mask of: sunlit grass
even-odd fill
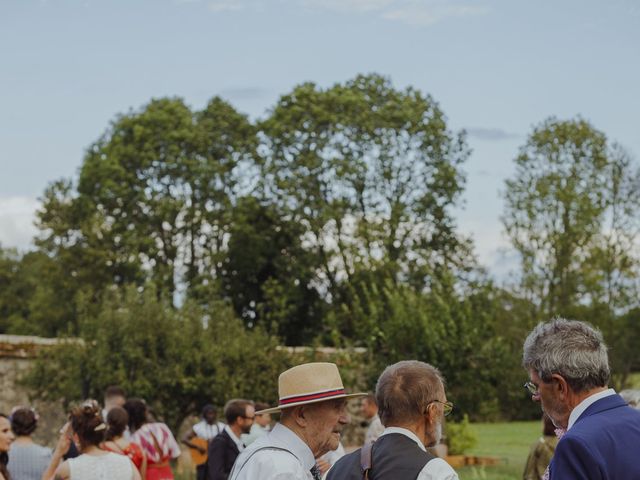
[[[478,445],[466,454],[470,455],[496,457],[500,459],[500,464],[495,466],[477,467],[465,467],[457,470],[461,480],[517,480],[521,479],[529,448],[541,434],[542,424],[537,421],[531,422],[485,423],[472,424],[478,435]]]

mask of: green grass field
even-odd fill
[[[488,456],[500,458],[500,464],[496,466],[476,467],[465,467],[457,470],[461,480],[520,480],[531,444],[541,435],[541,423],[537,421],[530,422],[488,423],[481,423],[472,425],[478,436],[478,442],[475,448],[467,453],[469,455]]]

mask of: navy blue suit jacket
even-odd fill
[[[550,467],[550,480],[640,480],[640,411],[629,407],[618,394],[600,399],[588,407],[558,443]]]

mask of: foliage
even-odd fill
[[[466,413],[460,422],[447,422],[446,427],[446,438],[448,449],[448,454],[453,455],[461,455],[466,453],[471,449],[475,447],[478,441],[478,437],[476,432],[470,424],[468,415]]]
[[[25,380],[38,398],[54,400],[61,399],[66,403],[85,397],[101,398],[106,385],[117,384],[125,388],[129,396],[139,396],[148,399],[154,411],[176,429],[186,413],[199,411],[203,404],[213,402],[222,406],[229,398],[242,397],[271,402],[277,400],[273,380],[286,366],[284,355],[275,349],[277,342],[258,328],[247,331],[229,308],[220,303],[203,308],[188,303],[177,311],[158,296],[155,288],[149,286],[141,292],[133,288],[110,291],[98,315],[81,313],[80,329],[82,338],[68,338],[63,344],[44,353]]]
[[[262,120],[253,122],[217,96],[198,112],[178,98],[154,99],[140,109],[118,116],[87,150],[77,180],[63,179],[51,183],[43,193],[35,251],[24,254],[0,248],[0,332],[81,338],[49,352],[29,378],[38,395],[69,399],[98,394],[108,383],[120,383],[136,394],[158,399],[157,409],[175,423],[180,408],[192,409],[211,397],[220,404],[230,395],[273,397],[273,377],[287,361],[271,347],[277,344],[346,347],[341,361],[354,383],[372,388],[384,366],[409,357],[429,362],[441,369],[458,419],[532,418],[538,409],[520,389],[525,376],[520,366],[522,341],[534,324],[557,314],[590,321],[602,329],[609,344],[616,385],[624,385],[637,362],[638,312],[640,175],[631,156],[585,120],[547,120],[534,128],[516,159],[516,173],[507,183],[503,224],[521,260],[518,283],[498,288],[477,265],[470,241],[458,233],[452,211],[459,204],[465,181],[463,165],[470,153],[463,133],[452,132],[442,109],[432,97],[412,88],[397,90],[387,78],[372,73],[325,88],[306,82],[282,96]],[[352,347],[364,347],[366,353],[353,354]]]
[[[624,149],[607,141],[606,136],[582,119],[563,121],[551,118],[534,128],[516,160],[516,174],[507,183],[505,214],[502,221],[522,261],[521,282],[517,294],[528,301],[532,308],[531,316],[538,320],[546,320],[556,315],[590,321],[600,328],[611,345],[629,335],[637,339],[637,329],[624,320],[625,314],[638,305],[638,284],[640,261],[636,246],[640,237],[640,219],[637,214],[640,203],[640,172]],[[611,349],[612,362],[624,380],[635,355],[627,349]]]
[[[288,219],[305,227],[304,245],[317,256],[320,274],[316,280],[330,300],[350,308],[349,283],[361,272],[380,271],[397,281],[408,282],[421,289],[441,268],[461,267],[468,258],[456,233],[450,210],[458,199],[463,187],[464,177],[460,167],[469,154],[463,136],[448,130],[443,112],[432,98],[410,88],[404,91],[394,90],[387,78],[376,75],[360,76],[351,81],[322,90],[309,82],[295,88],[290,94],[282,96],[267,119],[259,125],[261,139],[260,154],[264,175],[262,185],[266,198],[275,202]],[[356,333],[345,326],[342,334],[350,336]]]

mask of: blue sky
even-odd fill
[[[511,262],[500,250],[508,246],[499,219],[502,209],[501,190],[512,169],[512,161],[531,127],[551,115],[566,119],[580,115],[626,147],[638,160],[640,145],[640,0],[593,1],[371,0],[184,0],[126,1],[0,0],[0,244],[26,249],[35,230],[32,225],[37,199],[51,180],[76,175],[86,147],[96,140],[116,114],[141,107],[153,97],[181,96],[194,108],[201,108],[213,95],[220,95],[253,118],[260,117],[284,93],[300,82],[311,81],[323,86],[348,80],[358,74],[374,72],[389,76],[398,89],[410,85],[430,94],[440,103],[453,129],[467,128],[473,153],[465,168],[468,178],[464,207],[455,212],[462,232],[473,235],[481,261],[501,277]]]

